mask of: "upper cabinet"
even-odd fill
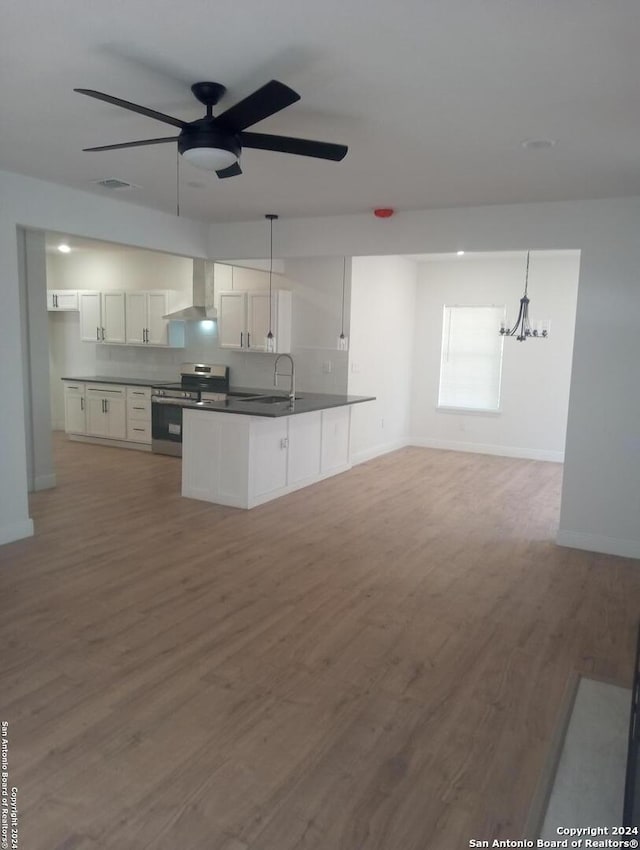
[[[268,290],[252,291],[234,291],[221,292],[219,296],[218,321],[219,347],[248,352],[261,353],[266,352],[266,337],[270,328],[276,340],[276,348],[274,353],[286,353],[291,351],[291,292],[286,290],[273,291],[270,299]],[[269,301],[271,300],[271,322],[269,312]]]
[[[81,340],[98,342],[125,343],[125,292],[80,292],[79,296]]]
[[[164,317],[169,311],[169,292],[164,290],[156,291],[114,292],[104,292],[82,291],[78,293],[80,316],[80,334],[83,341],[119,344],[184,347],[184,328],[180,326],[170,331],[170,324]]]
[[[148,344],[162,346],[168,346],[168,321],[162,317],[169,312],[168,303],[168,294],[164,291],[154,291],[152,292],[133,292],[125,294],[125,312],[126,342],[132,344]]]
[[[47,310],[51,312],[61,311],[78,311],[79,307],[78,290],[47,290]]]

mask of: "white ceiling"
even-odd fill
[[[636,0],[395,0],[325,0],[321,3],[281,0],[213,3],[202,0],[115,0],[102,4],[78,0],[22,0],[4,5],[0,33],[0,167],[171,212],[175,209],[176,155],[172,144],[102,153],[82,153],[83,147],[173,134],[173,128],[72,92],[73,87],[94,88],[192,121],[204,113],[189,91],[191,82],[213,79],[228,87],[222,110],[274,77],[298,90],[303,100],[250,129],[349,144],[349,154],[341,164],[248,149],[242,156],[243,175],[222,181],[184,162],[181,166],[181,214],[215,220],[246,220],[274,211],[285,217],[363,212],[382,205],[404,210],[450,206],[640,195],[640,3]],[[118,193],[96,188],[91,181],[114,176],[142,187]],[[520,142],[533,138],[557,139],[554,148],[526,151]]]

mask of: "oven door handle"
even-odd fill
[[[181,407],[187,406],[196,402],[196,399],[182,399],[176,398],[158,397],[152,396],[151,400],[153,404],[170,405]]]

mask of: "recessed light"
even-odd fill
[[[465,254],[465,251],[463,250],[459,250],[455,253],[457,253],[457,256],[461,256]]]
[[[533,138],[524,140],[520,143],[522,147],[528,150],[540,150],[552,148],[556,145],[557,141],[558,140],[545,138]]]
[[[58,250],[63,253],[68,253],[72,250],[71,249],[69,245],[65,243],[62,243],[58,245]]]

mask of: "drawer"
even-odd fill
[[[127,424],[127,440],[132,441],[150,444],[152,439],[151,424],[143,422],[129,421]]]
[[[128,420],[145,421],[151,422],[151,401],[149,400],[127,397],[127,416]]]
[[[87,397],[98,396],[108,398],[125,397],[126,391],[126,387],[121,385],[107,384],[93,384],[87,383],[86,385]]]
[[[151,387],[139,387],[127,386],[127,401],[136,400],[145,400],[150,401],[151,395]]]
[[[80,396],[84,396],[85,392],[85,383],[69,382],[64,382],[64,391],[66,395]]]

